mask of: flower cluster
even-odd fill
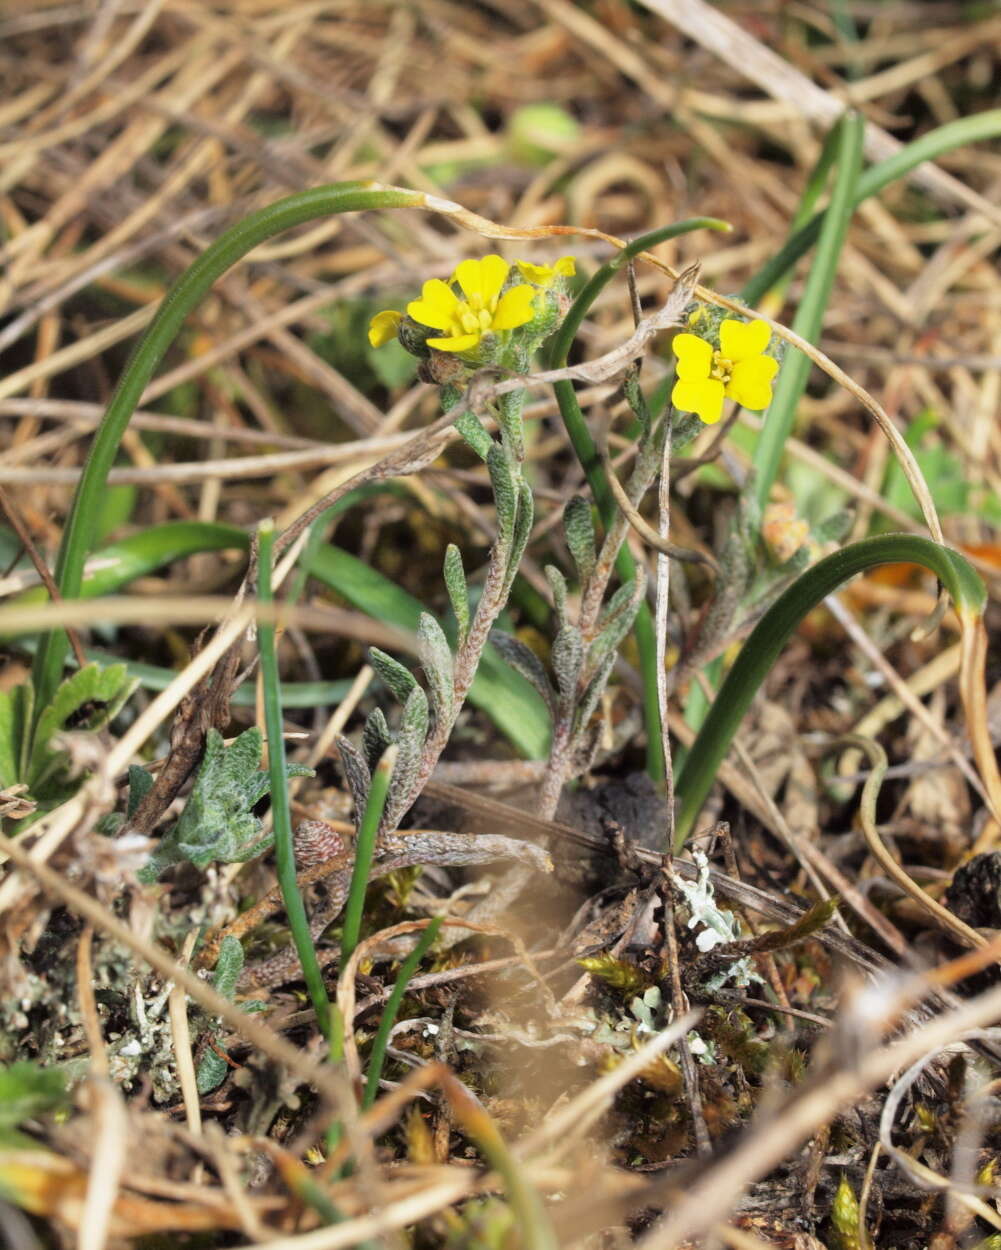
[[[480,259],[462,260],[448,282],[433,278],[424,283],[420,298],[408,303],[405,314],[391,309],[377,313],[369,325],[369,342],[377,348],[397,337],[410,353],[426,358],[439,351],[459,358],[467,367],[499,362],[512,342],[512,332],[517,332],[519,355],[530,351],[555,328],[568,305],[564,282],[575,273],[575,260],[567,255],[550,267],[520,261],[513,267],[496,253]],[[451,373],[444,361],[437,371]]]
[[[748,410],[759,411],[768,406],[772,398],[772,382],[779,368],[778,359],[766,353],[771,336],[770,326],[760,318],[747,323],[725,318],[718,326],[718,348],[706,338],[686,331],[677,335],[672,343],[677,359],[677,379],[670,398],[678,410],[695,413],[704,423],[712,424],[721,420],[724,398],[731,398]],[[701,327],[701,323],[693,319],[690,323]]]

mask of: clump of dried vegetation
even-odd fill
[[[993,753],[1001,509],[1001,112],[996,105],[1001,21],[992,7],[930,2],[735,5],[701,0],[275,2],[135,0],[1,8],[0,551],[0,1231],[11,1246],[438,1246],[539,1250],[565,1246],[996,1247],[1000,1242],[997,1087],[1001,1042],[1001,789]],[[760,378],[783,365],[764,416],[729,405],[719,425],[671,409],[676,328],[720,351],[750,319],[763,319]],[[458,264],[479,326],[465,355],[426,347],[445,288]],[[483,254],[500,254],[523,315],[504,322]],[[245,231],[195,294],[172,283]],[[395,318],[422,290],[427,322]]]

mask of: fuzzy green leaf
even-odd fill
[[[515,527],[518,502],[518,497],[511,465],[508,455],[500,445],[493,443],[487,456],[487,465],[495,501],[498,531],[498,543],[504,548],[510,550]]]
[[[128,781],[129,787],[126,818],[131,821],[143,800],[154,784],[154,777],[144,768],[133,764],[128,771]]]
[[[433,709],[438,720],[446,723],[451,721],[454,702],[454,661],[448,641],[438,621],[428,613],[422,613],[418,624],[418,653],[426,675]]]
[[[553,597],[557,623],[559,629],[564,629],[568,625],[567,604],[567,583],[565,577],[555,566],[547,565],[544,570],[545,575],[550,587]]]
[[[263,832],[263,822],[251,810],[270,787],[268,772],[259,769],[263,742],[260,729],[253,727],[243,732],[228,748],[217,730],[210,729],[207,736],[205,753],[193,788],[179,820],[164,837],[138,876],[145,883],[154,882],[167,867],[182,862],[189,862],[203,869],[213,862],[243,862],[268,850],[273,840],[272,834]],[[312,771],[299,766],[288,766],[288,776],[312,775]]]
[[[38,716],[27,774],[24,778],[34,798],[61,797],[67,781],[69,755],[52,744],[53,737],[65,729],[85,731],[98,729],[114,716],[137,684],[128,674],[124,663],[102,668],[93,663],[79,670],[68,678],[58,687],[52,701]]]
[[[368,654],[369,662],[384,683],[401,703],[405,704],[417,682],[413,675],[404,665],[376,647],[370,647]]]
[[[336,740],[342,770],[352,798],[355,810],[359,817],[365,808],[371,785],[371,773],[365,757],[345,738],[339,735]]]
[[[365,762],[369,770],[369,785],[371,782],[371,775],[385,751],[393,743],[393,737],[382,709],[376,708],[368,716],[364,726],[362,738],[362,748]],[[359,812],[365,809],[363,803],[359,808]]]
[[[583,731],[592,717],[610,676],[616,660],[616,652],[612,650],[605,656],[597,670],[592,676],[579,700],[575,710],[574,725],[575,736]]]
[[[551,662],[560,698],[559,703],[565,714],[573,707],[576,701],[577,686],[583,662],[583,643],[578,627],[570,625],[560,630],[552,645]]]
[[[429,723],[429,709],[427,699],[421,687],[415,687],[410,696],[404,709],[400,727],[395,739],[398,752],[388,789],[381,827],[385,829],[395,829],[411,804],[413,788],[418,774]]]
[[[584,497],[577,495],[569,500],[563,513],[563,524],[566,542],[575,563],[581,585],[586,585],[594,571],[596,561],[595,542],[595,533],[590,505]]]
[[[497,446],[479,419],[475,414],[468,410],[455,421],[455,429],[473,450],[482,460],[486,461],[492,447]]]
[[[530,682],[544,699],[552,717],[555,717],[555,693],[544,666],[534,652],[517,638],[501,630],[493,629],[490,635],[490,641],[506,662]]]
[[[644,598],[646,583],[646,576],[642,566],[638,565],[636,578],[618,589],[603,614],[601,628],[590,649],[588,659],[591,666],[603,662],[606,656],[616,652],[622,640],[630,630]]]
[[[458,629],[458,641],[461,646],[469,632],[470,612],[467,586],[461,553],[456,545],[451,543],[447,546],[443,569],[445,582],[453,612],[456,618]]]
[[[503,590],[504,599],[508,597],[531,533],[534,516],[534,499],[529,483],[520,477],[517,484],[517,508]]]

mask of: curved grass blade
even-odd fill
[[[977,764],[993,807],[1000,807],[1001,783],[986,727],[984,673],[986,639],[981,618],[987,594],[977,573],[965,558],[945,546],[919,536],[896,534],[866,539],[835,552],[806,571],[776,601],[755,627],[724,681],[677,777],[676,788],[680,803],[676,829],[676,849],[683,847],[735,734],[756,693],[791,635],[805,616],[827,596],[857,574],[887,563],[917,563],[934,572],[953,599],[961,624],[964,659],[961,675],[961,695]]]
[[[248,216],[229,229],[190,266],[169,291],[126,366],[95,435],[67,519],[56,563],[55,580],[63,597],[77,599],[108,474],[129,421],[150,378],[190,312],[198,305],[218,278],[256,246],[284,230],[324,216],[355,210],[426,206],[425,195],[365,182],[347,182],[314,188],[286,197]],[[46,706],[60,678],[67,641],[63,630],[49,632],[36,656],[33,677],[37,708]]]
[[[235,526],[218,523],[190,521],[174,521],[155,526],[102,548],[94,554],[92,572],[80,583],[77,598],[94,598],[115,592],[126,584],[187,556],[213,551],[249,549],[250,537],[247,532]],[[11,598],[8,604],[21,606],[49,601],[48,589],[40,585],[30,588]]]

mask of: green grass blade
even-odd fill
[[[747,640],[724,681],[677,777],[676,788],[680,803],[677,824],[677,851],[684,845],[744,714],[788,639],[806,615],[828,595],[859,573],[889,563],[916,563],[931,570],[949,592],[959,612],[981,613],[987,594],[977,573],[965,558],[950,549],[922,536],[896,534],[869,538],[850,545],[825,558],[802,574],[766,612]]]
[[[953,149],[977,142],[997,138],[1001,133],[1001,109],[991,109],[947,123],[909,143],[891,157],[871,167],[862,174],[857,185],[854,203],[856,207],[927,160],[932,160]],[[795,233],[772,259],[746,284],[741,293],[742,300],[754,306],[810,248],[819,236],[825,213],[817,213],[810,222]]]
[[[342,973],[358,944],[368,880],[375,849],[376,837],[385,806],[399,747],[394,744],[387,748],[375,769],[364,812],[358,825],[355,849],[355,859],[345,911],[341,942],[340,965]]]
[[[97,431],[67,518],[56,564],[55,579],[63,598],[78,598],[86,559],[90,550],[108,474],[129,421],[153,373],[190,312],[199,304],[217,279],[255,247],[276,234],[317,218],[348,211],[416,206],[425,201],[421,193],[375,188],[369,183],[351,182],[318,187],[292,195],[249,215],[228,230],[191,265],[169,291],[125,368]],[[50,631],[36,655],[33,677],[37,708],[45,708],[61,676],[67,641],[64,630]]]
[[[352,680],[344,679],[339,681],[310,681],[281,683],[279,690],[282,708],[313,709],[337,704],[347,696],[353,684]],[[129,677],[137,679],[142,688],[158,692],[164,690],[177,678],[179,670],[132,660],[122,661],[120,657],[105,649],[88,647],[83,649],[87,660],[105,666],[124,663]],[[246,683],[231,694],[230,705],[236,707],[256,707],[256,693],[253,683]],[[18,644],[30,653],[33,649],[33,640]],[[76,667],[75,657],[67,656],[68,667]]]
[[[859,114],[848,114],[839,124],[836,155],[836,172],[831,201],[825,214],[816,253],[792,327],[805,341],[814,342],[819,338],[825,312],[829,301],[842,248],[854,207],[862,156],[864,121]],[[756,472],[755,490],[760,508],[765,506],[776,477],[785,444],[792,430],[796,409],[805,390],[811,367],[810,359],[798,349],[790,348],[783,363],[755,451],[754,464]]]
[[[100,549],[94,556],[95,569],[81,582],[77,598],[91,598],[113,593],[128,583],[190,555],[221,550],[248,550],[250,541],[249,533],[237,527],[218,523],[186,521],[174,521],[155,526]],[[7,602],[21,606],[48,601],[49,596],[46,587],[39,585],[22,592]]]
[[[392,991],[381,1014],[378,1030],[372,1045],[362,1102],[362,1108],[368,1108],[376,1099],[389,1040],[406,989],[418,966],[436,938],[441,927],[442,917],[438,916],[431,920],[414,947],[402,963]]]
[[[266,730],[267,734],[271,801],[277,876],[290,929],[319,1026],[325,1037],[330,1037],[330,1008],[303,901],[297,882],[283,732],[283,718],[280,697],[274,625],[261,622],[258,627],[258,634]],[[265,603],[274,603],[271,580],[274,533],[274,523],[269,519],[260,524],[259,599]]]
[[[635,239],[595,273],[578,295],[552,342],[548,364],[551,369],[565,366],[575,335],[597,296],[619,271],[637,254],[671,238],[696,229],[730,230],[729,224],[713,218],[694,218],[650,232]],[[617,509],[589,428],[577,401],[572,381],[564,380],[553,384],[561,416],[573,449],[584,471],[602,522],[607,529],[613,522]],[[664,777],[660,714],[657,693],[656,641],[652,617],[648,605],[643,602],[634,623],[633,631],[639,653],[643,690],[644,719],[647,737],[647,772],[657,782]],[[627,546],[623,544],[616,561],[616,571],[624,584],[636,576],[635,562]]]

